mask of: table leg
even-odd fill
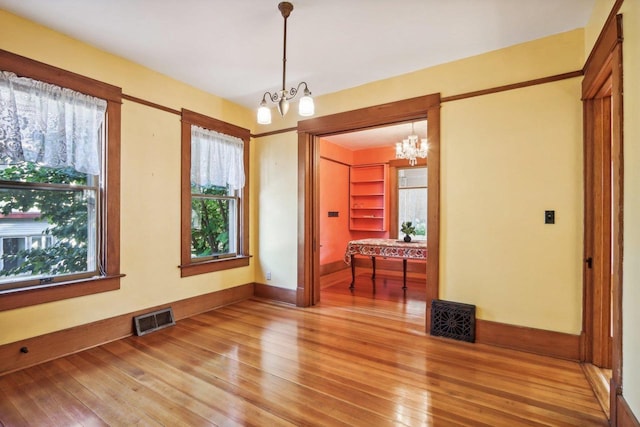
[[[352,280],[350,285],[349,288],[353,290],[354,289],[355,275],[355,258],[353,254],[350,256],[351,260],[351,264]]]
[[[375,280],[376,268],[376,260],[375,256],[372,256],[372,280]]]
[[[405,290],[407,289],[406,282],[406,277],[407,263],[407,259],[405,258],[403,258],[403,289]]]

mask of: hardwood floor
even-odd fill
[[[490,426],[548,425],[604,426],[608,423],[578,363],[492,347],[430,337],[424,333],[424,300],[420,300],[422,282],[409,281],[406,296],[401,290],[401,279],[378,277],[374,296],[370,278],[364,273],[357,277],[355,293],[348,292],[348,277],[338,275],[326,278],[319,306],[303,309],[263,300],[249,300],[184,320],[175,326],[141,337],[131,337],[0,377],[0,426],[132,425],[198,426],[203,425],[301,426],[392,426],[451,425]]]

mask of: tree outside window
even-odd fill
[[[22,162],[14,165],[0,165],[0,223],[6,225],[0,229],[8,235],[18,235],[24,232],[24,237],[10,239],[3,236],[2,267],[0,271],[0,284],[28,278],[46,278],[68,274],[94,272],[96,268],[97,241],[96,204],[98,190],[96,186],[87,185],[97,181],[98,177],[81,173],[69,168],[58,169],[41,166],[33,162]],[[35,225],[29,223],[39,223],[45,228],[40,236],[28,235],[27,230]]]

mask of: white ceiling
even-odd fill
[[[335,92],[378,80],[585,26],[596,0],[291,0],[295,7],[288,21],[287,72],[287,89],[301,81],[306,81],[314,96]],[[282,76],[283,19],[277,7],[277,0],[0,0],[0,8],[39,23],[104,50],[126,58],[196,87],[250,108],[256,108],[264,92],[279,90]]]
[[[422,120],[411,123],[403,123],[382,127],[369,129],[323,137],[322,139],[354,151],[369,148],[384,146],[394,146],[395,142],[399,142],[411,134],[416,134],[420,139],[427,138],[427,120]]]

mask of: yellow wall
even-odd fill
[[[582,172],[580,78],[486,96],[442,104],[441,296],[478,305],[478,318],[507,323],[578,334],[581,328]],[[317,98],[316,103],[319,116],[437,92],[448,96],[582,69],[584,59],[583,30],[570,32],[419,71]],[[287,237],[284,227],[269,232],[283,237],[290,251],[296,251],[296,236]],[[278,137],[277,144],[286,144],[290,150],[296,150],[296,134],[288,133]],[[279,170],[288,181],[297,179],[297,166],[295,162]],[[279,222],[275,215],[261,208],[260,218],[261,227]],[[542,217],[546,209],[556,209],[557,224],[544,226]],[[293,114],[258,132],[273,128],[293,126],[297,117]],[[270,242],[261,242],[261,264],[268,265],[262,255],[269,250]],[[296,264],[286,266],[290,278],[295,276]],[[286,199],[290,206],[295,206],[296,196],[292,194]],[[266,139],[258,140],[262,150],[271,143]],[[271,187],[267,182],[259,182],[260,192]],[[285,287],[295,288],[293,280]],[[260,157],[259,162],[272,160]],[[284,242],[277,241],[280,250]]]
[[[252,170],[258,182],[258,188],[253,199],[258,211],[258,225],[254,232],[259,237],[254,253],[259,254],[256,282],[278,287],[295,289],[297,281],[297,238],[298,234],[297,199],[298,190],[297,167],[297,135],[294,131],[262,138],[255,144],[256,160],[253,164]],[[271,280],[266,280],[267,273],[271,273]]]
[[[127,276],[121,281],[121,290],[15,310],[0,312],[0,344],[6,343],[85,323],[243,284],[254,282],[254,260],[249,267],[181,279],[178,267],[180,260],[180,120],[178,116],[124,100],[122,108],[121,270]],[[251,129],[254,121],[252,112],[155,72],[76,41],[0,10],[0,48],[122,87],[124,93],[156,102],[177,109],[183,107]],[[252,209],[251,222],[256,223],[256,211]]]
[[[556,83],[499,93],[445,104],[442,109],[442,137],[441,162],[442,174],[441,221],[442,241],[441,298],[476,304],[478,318],[576,334],[581,331],[582,263],[582,147],[579,78]],[[555,210],[556,224],[544,224],[544,210]]]
[[[637,307],[640,302],[640,264],[637,260],[640,256],[640,193],[640,121],[640,85],[637,78],[640,74],[640,0],[625,0],[619,12],[623,17],[623,56],[624,130],[624,200],[623,239],[624,243],[623,266],[623,283],[622,287],[623,303],[622,315],[623,321],[623,357],[622,361],[623,395],[636,417],[640,419],[640,328],[640,312]],[[591,36],[585,39],[585,52],[590,52],[614,3],[614,0],[597,0],[593,13],[585,32]]]

